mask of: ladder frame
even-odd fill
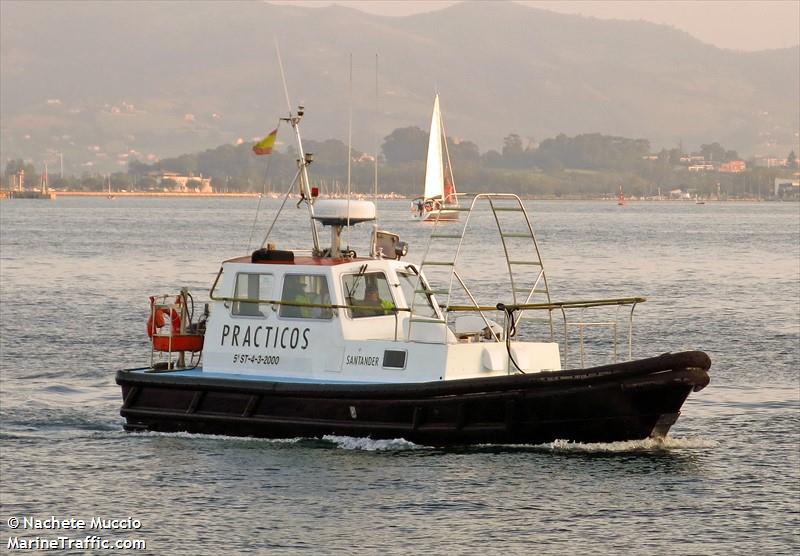
[[[535,294],[545,294],[547,305],[551,303],[543,262],[530,218],[519,195],[507,193],[479,193],[477,194],[458,194],[463,197],[473,196],[469,207],[448,207],[448,210],[456,210],[467,213],[460,233],[450,233],[436,234],[439,228],[441,211],[437,211],[434,226],[429,237],[420,265],[415,293],[423,293],[427,295],[447,294],[445,305],[440,305],[444,314],[443,319],[415,318],[416,295],[411,305],[411,317],[409,321],[409,339],[411,335],[411,328],[414,322],[428,322],[441,324],[443,329],[443,343],[447,343],[448,318],[453,290],[454,280],[456,280],[472,303],[475,311],[479,314],[496,342],[502,341],[492,329],[485,313],[486,307],[481,307],[455,267],[460,257],[465,235],[470,225],[472,213],[480,201],[488,201],[503,248],[503,252],[510,282],[513,304],[518,305],[517,292],[527,292],[524,303],[529,303]],[[451,266],[447,289],[438,291],[423,287],[422,278],[426,266]],[[509,256],[509,248],[506,239],[511,237],[530,238],[535,258],[512,260]],[[435,239],[458,239],[452,261],[434,261],[428,260]],[[517,288],[513,266],[522,264],[539,266],[540,270],[531,288]],[[528,233],[513,232],[504,233],[498,212],[521,212]],[[555,341],[555,332],[551,308],[548,314],[551,341]],[[511,330],[521,318],[522,310],[514,319],[514,323],[504,323],[504,330]],[[513,206],[499,206],[500,201],[511,202]]]

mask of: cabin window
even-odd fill
[[[258,303],[259,300],[264,301],[269,300],[273,293],[274,277],[270,274],[244,273],[237,273],[234,294],[234,298],[238,300],[246,299],[254,301],[234,301],[231,310],[232,315],[237,316],[242,316],[261,317],[265,316],[269,304],[265,303]]]
[[[424,281],[421,281],[419,275],[409,272],[397,272],[400,284],[407,304],[411,308],[413,299],[413,305],[414,315],[423,317],[440,318],[434,306],[432,296],[424,293],[415,293],[416,290],[426,289],[427,285]]]
[[[348,316],[356,318],[393,315],[395,305],[386,275],[382,272],[370,272],[346,275],[342,277],[347,304],[355,307],[348,309]]]
[[[332,304],[326,276],[320,275],[301,274],[299,275],[286,275],[284,278],[281,303],[303,303],[315,305],[324,305],[322,307],[281,305],[279,313],[281,317],[294,318],[327,319],[332,318],[332,308],[324,306]]]

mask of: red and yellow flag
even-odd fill
[[[265,138],[253,145],[252,150],[257,155],[268,155],[272,153],[273,147],[276,140],[277,134],[278,129],[277,128],[268,135]]]

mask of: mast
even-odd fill
[[[349,250],[350,228],[350,211],[351,189],[351,177],[352,155],[352,111],[353,101],[352,94],[353,90],[352,85],[352,52],[349,56],[349,95],[348,134],[347,157],[347,244]]]
[[[289,118],[281,118],[281,120],[289,122],[294,130],[298,153],[298,157],[297,161],[301,193],[301,202],[305,201],[308,211],[314,249],[316,255],[320,250],[318,235],[314,220],[313,199],[311,193],[307,168],[313,159],[313,154],[304,152],[299,128],[299,124],[304,114],[304,106],[298,106],[296,115],[289,114]]]
[[[303,149],[301,136],[299,129],[299,124],[304,114],[304,106],[298,106],[296,115],[293,115],[281,57],[277,37],[275,39],[275,46],[289,114],[288,118],[282,118],[279,120],[289,122],[295,133],[298,155],[297,163],[298,165],[298,172],[297,176],[300,180],[301,202],[305,201],[308,210],[313,242],[313,250],[315,255],[320,252],[318,235],[314,219],[313,200],[311,193],[307,169],[313,159],[313,155],[310,153],[306,154]],[[265,243],[270,232],[268,231],[263,243]]]

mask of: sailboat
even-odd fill
[[[111,187],[111,177],[109,173],[108,177],[107,190],[107,198],[110,199],[114,199],[114,195],[112,194]]]
[[[624,206],[625,204],[625,199],[622,186],[620,186],[618,196],[618,206]]]
[[[448,220],[458,220],[458,202],[456,190],[447,148],[439,102],[439,95],[437,94],[434,101],[428,145],[424,193],[422,197],[415,198],[412,202],[412,212],[415,217],[425,221]]]

